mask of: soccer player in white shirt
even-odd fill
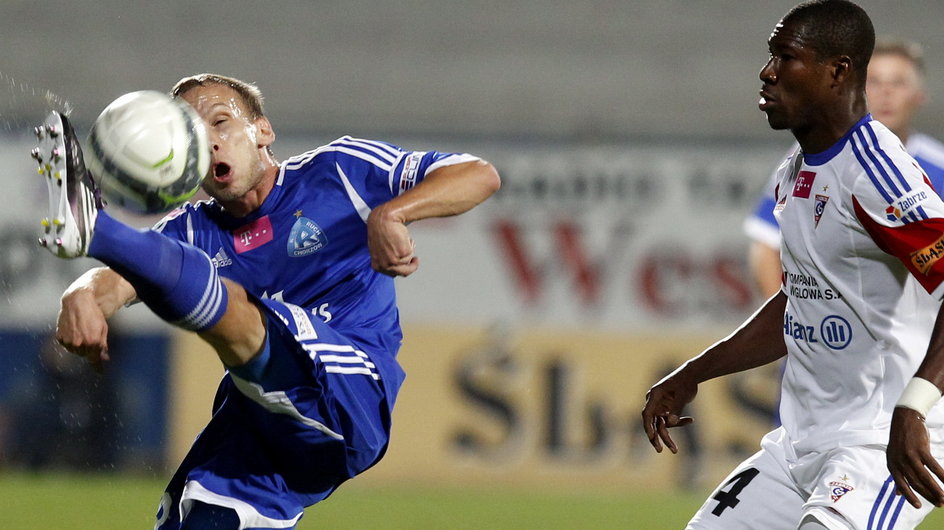
[[[944,144],[928,135],[914,130],[913,122],[917,112],[928,100],[922,48],[917,43],[889,38],[878,41],[868,67],[866,90],[870,110],[874,118],[886,126],[900,138],[907,150],[921,166],[939,195],[944,189]],[[780,235],[778,223],[773,213],[775,199],[773,195],[776,175],[776,170],[756,203],[754,210],[744,223],[744,231],[750,239],[749,260],[751,272],[758,291],[765,299],[780,290],[782,271],[780,264]],[[791,154],[798,147],[795,143],[790,150]]]
[[[944,284],[944,203],[929,185],[926,176],[895,135],[869,114],[865,96],[866,70],[874,43],[874,31],[867,13],[847,0],[816,0],[795,6],[776,26],[769,39],[770,58],[759,74],[763,84],[759,106],[773,129],[790,129],[802,150],[779,170],[776,196],[783,237],[784,287],[737,330],[651,387],[642,416],[647,435],[658,452],[665,443],[674,454],[678,449],[668,430],[694,421],[682,413],[703,381],[767,364],[786,356],[781,405],[782,426],[763,437],[760,451],[733,470],[688,524],[691,529],[883,529],[916,527],[933,507],[944,503],[944,471],[931,451],[940,456],[943,410],[938,404],[944,384],[944,318],[938,316]]]

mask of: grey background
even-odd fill
[[[275,1],[131,2],[116,0],[54,2],[3,0],[0,4],[0,32],[5,52],[0,63],[0,130],[18,131],[42,117],[49,98],[71,107],[76,125],[86,128],[105,105],[121,93],[146,88],[165,90],[183,75],[211,70],[258,83],[267,96],[268,114],[281,134],[400,134],[580,141],[675,138],[732,141],[788,141],[783,135],[769,131],[756,105],[760,83],[756,76],[766,59],[766,37],[793,1],[668,0],[640,2],[536,0],[438,1]],[[937,94],[918,124],[929,133],[943,136],[944,62],[944,1],[924,0],[895,2],[871,0],[860,2],[870,13],[879,33],[907,34],[924,42],[928,58],[930,85]]]

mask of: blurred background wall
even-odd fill
[[[560,1],[247,2],[233,1],[134,3],[111,0],[65,3],[1,0],[0,25],[4,48],[0,68],[0,357],[0,467],[156,470],[173,467],[205,420],[220,371],[213,355],[190,336],[175,333],[139,306],[127,310],[113,321],[115,362],[99,377],[49,348],[60,292],[94,261],[57,261],[34,244],[45,193],[29,158],[30,130],[52,108],[68,110],[82,136],[105,104],[132,89],[166,89],[184,75],[211,70],[257,83],[267,97],[267,112],[279,136],[275,152],[285,158],[347,134],[387,140],[409,148],[469,151],[494,162],[503,176],[503,188],[492,200],[465,217],[417,223],[413,228],[423,263],[419,273],[398,283],[406,338],[400,358],[410,374],[400,402],[389,456],[365,480],[406,481],[689,487],[711,486],[729,465],[751,451],[770,424],[776,396],[776,373],[759,372],[707,385],[693,409],[703,419],[685,434],[683,458],[655,458],[636,424],[646,389],[666,371],[728,333],[760,303],[747,276],[742,222],[770,172],[792,140],[788,133],[770,131],[756,105],[768,34],[793,2],[757,1],[564,2]],[[932,100],[917,125],[924,131],[942,137],[943,5],[938,1],[883,2],[863,1],[880,34],[906,35],[925,44]],[[109,449],[93,457],[75,447],[83,444]],[[156,219],[125,218],[141,227]]]

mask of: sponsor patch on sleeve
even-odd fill
[[[913,252],[909,255],[911,262],[916,269],[923,274],[927,275],[930,270],[944,255],[944,235],[932,244]]]
[[[421,160],[425,153],[421,152],[415,152],[409,154],[405,157],[400,175],[399,186],[397,194],[401,194],[415,186],[417,179]]]

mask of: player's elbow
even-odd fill
[[[479,166],[478,170],[480,186],[485,198],[489,197],[499,190],[501,186],[501,178],[496,168],[490,163],[484,160],[478,162]]]

